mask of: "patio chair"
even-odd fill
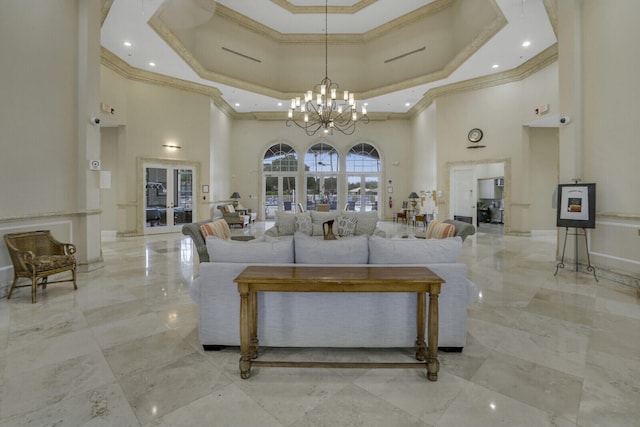
[[[36,303],[36,294],[37,286],[41,285],[44,290],[48,284],[72,281],[75,289],[77,289],[76,278],[76,260],[74,255],[76,251],[75,245],[68,243],[62,243],[56,240],[49,230],[36,231],[6,234],[4,238],[13,264],[14,274],[14,279],[6,299],[10,299],[14,288],[31,286],[32,292],[32,303]],[[72,279],[49,281],[49,276],[61,273],[71,271]],[[17,283],[20,278],[26,278],[31,280],[31,284],[18,285]]]

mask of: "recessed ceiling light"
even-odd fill
[[[239,105],[241,104],[236,102],[235,105],[237,107],[241,106]]]
[[[153,62],[149,62],[149,66],[154,67],[157,65]]]
[[[125,45],[123,46],[130,47],[132,46],[132,43],[128,41],[125,41],[123,44]]]
[[[282,102],[278,102],[277,104],[279,107],[283,105],[283,103]]]
[[[364,106],[368,106],[369,105],[367,101],[366,103],[365,101]]]
[[[491,66],[493,67],[491,68],[495,69],[499,68],[499,65],[497,64],[495,64]]]
[[[524,41],[522,44],[522,47],[527,47],[531,45],[531,42],[527,40],[528,41]]]
[[[406,102],[405,105],[407,107],[408,107],[412,104],[410,102]]]

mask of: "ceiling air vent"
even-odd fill
[[[414,50],[388,59],[384,61],[385,64],[400,59],[407,57],[414,54],[425,50],[427,48],[424,46],[422,47]]]
[[[261,60],[255,58],[241,53],[225,47],[224,46],[220,48],[227,52],[234,54],[243,58],[251,60],[258,63],[261,63]]]

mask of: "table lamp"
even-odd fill
[[[411,203],[414,210],[416,209],[417,201],[417,200],[419,197],[416,192],[411,192],[408,198],[411,199]]]
[[[233,203],[234,208],[237,208],[238,206],[238,199],[242,198],[241,197],[238,192],[233,192],[233,194],[229,197],[234,200],[233,201],[232,205]]]

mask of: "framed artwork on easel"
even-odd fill
[[[557,198],[557,227],[588,228],[595,228],[596,183],[582,184],[575,184],[560,184],[558,187]]]

